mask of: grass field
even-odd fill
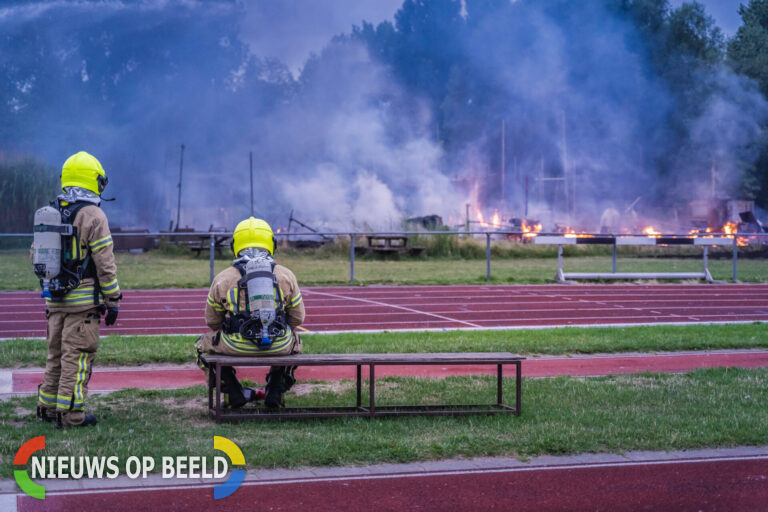
[[[768,444],[768,407],[768,369],[749,370],[716,368],[679,375],[644,374],[586,378],[523,379],[523,416],[421,417],[254,422],[212,423],[206,412],[204,387],[151,391],[130,389],[88,398],[88,408],[100,418],[96,428],[56,431],[53,426],[35,421],[35,397],[10,398],[0,403],[0,478],[12,476],[14,453],[23,442],[38,435],[46,435],[46,456],[119,456],[122,463],[130,456],[153,456],[159,469],[159,457],[196,454],[213,458],[212,436],[223,434],[243,449],[248,468],[351,465],[481,456],[515,456],[523,458],[544,454],[662,450]],[[697,326],[644,326],[621,328],[563,328],[531,330],[312,335],[303,336],[305,353],[510,351],[526,355],[676,351],[739,348],[768,348],[765,324]],[[358,284],[460,284],[485,282],[485,259],[475,253],[466,259],[445,257],[394,261],[358,259],[354,267]],[[377,380],[379,404],[418,403],[490,403],[495,396],[495,379],[483,375],[437,379],[394,377]],[[159,251],[147,254],[118,254],[119,278],[124,289],[208,286],[209,260]],[[102,339],[96,359],[96,366],[157,364],[194,362],[193,336],[109,336]],[[492,263],[492,283],[544,283],[552,282],[557,264],[549,248],[539,248],[535,258],[496,251]],[[349,262],[342,254],[300,254],[285,252],[277,260],[295,271],[301,285],[348,284]],[[331,382],[301,382],[285,397],[290,405],[348,405],[354,402],[354,385],[351,381]],[[47,351],[43,340],[0,340],[0,367],[43,367]],[[0,290],[37,289],[25,252],[0,252]],[[623,256],[619,261],[619,271],[699,271],[701,259]],[[565,271],[610,271],[611,257],[594,248],[565,257]],[[768,282],[768,267],[764,260],[739,261],[740,277],[743,281]],[[709,267],[715,279],[730,279],[731,260],[712,260]],[[216,272],[231,264],[227,258],[216,259]],[[505,379],[506,393],[512,393],[513,379]]]
[[[765,324],[739,324],[735,325],[671,326],[644,326],[621,328],[580,328],[574,327],[532,330],[434,332],[416,332],[361,334],[353,333],[326,335],[303,335],[304,353],[366,353],[429,352],[484,352],[507,351],[528,355],[549,354],[606,353],[728,349],[733,348],[768,348],[768,336]],[[193,336],[107,336],[101,340],[96,359],[96,366],[133,365],[156,363],[188,363],[194,361]],[[44,340],[10,339],[0,342],[0,367],[44,366],[47,352]]]
[[[432,258],[397,260],[355,259],[355,284],[486,284],[486,263],[484,257],[470,259],[448,258]],[[122,289],[191,288],[205,287],[209,285],[210,264],[207,258],[196,258],[183,254],[175,255],[158,252],[140,254],[117,253],[118,275]],[[294,253],[278,254],[277,261],[293,270],[301,286],[349,284],[350,268],[348,259],[341,256],[317,255]],[[558,261],[552,257],[519,258],[515,257],[494,257],[491,263],[491,283],[529,284],[553,283]],[[0,290],[34,290],[40,287],[31,269],[27,252],[0,252]],[[702,267],[701,258],[657,258],[625,256],[618,258],[618,271],[645,272],[699,272]],[[597,256],[589,252],[576,252],[574,256],[564,258],[565,272],[610,272],[612,265],[610,255]],[[763,259],[741,259],[739,263],[739,280],[746,282],[768,282],[768,263]],[[732,276],[732,262],[728,259],[712,259],[710,263],[710,271],[715,279],[729,281]],[[230,265],[230,259],[215,259],[215,273]],[[542,256],[551,253],[539,251]]]
[[[35,419],[35,397],[13,398],[0,404],[0,478],[12,475],[14,453],[23,442],[38,435],[46,435],[46,456],[119,456],[122,463],[131,455],[154,457],[159,470],[161,456],[195,455],[214,456],[212,437],[220,434],[234,441],[243,451],[248,468],[267,467],[330,466],[430,460],[457,457],[490,456],[515,456],[524,458],[542,454],[687,449],[706,447],[768,444],[768,407],[768,369],[747,370],[718,368],[681,375],[644,374],[590,378],[523,379],[522,417],[504,415],[461,417],[406,417],[369,420],[361,418],[263,422],[258,424],[246,421],[216,425],[207,417],[203,386],[171,391],[127,390],[89,398],[89,408],[101,419],[97,427],[59,431]],[[495,397],[493,377],[455,377],[442,380],[411,378],[384,378],[377,382],[379,403],[491,403]],[[335,384],[321,383],[297,385],[285,398],[292,405],[348,405],[354,402],[354,386],[350,380]],[[512,378],[504,384],[512,389]]]

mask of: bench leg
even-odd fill
[[[356,405],[358,409],[361,408],[361,366],[359,363],[356,367]]]
[[[369,417],[373,418],[375,414],[375,370],[374,372],[375,365],[370,363],[369,367],[370,371],[369,392],[369,407],[370,405],[369,413]]]
[[[516,369],[516,415],[521,416],[521,361],[517,361],[513,363]]]
[[[217,362],[216,364],[215,377],[216,393],[215,391],[216,399],[216,405],[214,418],[216,423],[220,423],[221,419],[221,414],[222,410],[221,405],[221,365]]]
[[[502,371],[502,364],[497,364],[497,405],[503,405],[503,398]]]
[[[209,368],[209,370],[207,373],[207,377],[206,381],[208,389],[208,406],[209,414],[213,407],[213,394],[215,385],[212,378],[211,379],[212,375]]]

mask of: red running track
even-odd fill
[[[646,372],[667,373],[683,373],[699,368],[728,367],[755,368],[768,367],[768,350],[723,351],[692,353],[636,354],[604,355],[532,358],[525,360],[522,366],[522,377],[551,377],[563,375],[588,376],[627,374]],[[178,366],[163,366],[135,368],[114,368],[97,366],[94,370],[88,385],[89,391],[104,392],[128,388],[151,389],[174,389],[205,384],[203,373],[197,368]],[[488,365],[410,366],[383,366],[376,367],[376,373],[379,377],[392,376],[414,376],[434,378],[442,378],[459,375],[495,374],[495,368]],[[42,369],[11,369],[11,388],[4,390],[0,386],[0,393],[35,394],[44,374]],[[299,367],[295,373],[299,382],[314,380],[328,381],[355,378],[354,367]],[[238,377],[250,379],[257,383],[264,383],[268,367],[238,367]],[[505,367],[505,376],[514,375],[514,369]]]
[[[16,502],[19,511],[96,510],[103,512],[125,510],[193,510],[197,511],[246,510],[337,512],[368,510],[399,512],[417,510],[462,511],[511,510],[530,511],[611,511],[666,510],[749,511],[765,510],[768,503],[768,457],[756,455],[751,457],[713,458],[595,463],[531,467],[404,473],[270,480],[247,482],[221,502],[214,501],[212,488],[191,485],[150,489],[102,490],[47,493],[45,500],[37,500],[20,494]]]
[[[301,289],[307,309],[306,330],[315,332],[348,331],[535,328],[551,326],[576,326],[768,321],[768,284],[692,285],[532,285],[313,287]],[[167,290],[126,290],[116,326],[102,329],[102,334],[197,334],[205,331],[203,313],[207,289],[171,289]],[[43,337],[45,333],[44,303],[37,292],[0,292],[0,337]]]

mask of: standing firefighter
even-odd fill
[[[106,216],[100,207],[101,195],[108,181],[102,166],[96,158],[85,152],[80,152],[66,159],[61,174],[62,194],[48,207],[42,208],[35,213],[33,252],[34,269],[40,280],[46,302],[48,356],[44,378],[38,389],[38,418],[47,422],[56,421],[57,427],[96,425],[97,421],[94,415],[85,413],[85,400],[93,362],[99,341],[99,326],[101,314],[106,313],[105,325],[113,325],[117,318],[121,294],[117,279],[112,240]]]
[[[205,320],[212,331],[201,336],[195,344],[198,354],[211,353],[235,356],[277,356],[301,353],[301,341],[295,330],[304,320],[305,311],[297,280],[290,270],[274,263],[275,240],[271,227],[263,220],[251,217],[237,224],[233,237],[233,251],[235,255],[233,265],[217,275],[211,285],[206,304]],[[282,396],[295,382],[293,374],[296,367],[286,366],[272,366],[267,376],[266,392],[243,387],[236,378],[234,367],[221,368],[222,389],[226,407],[239,408],[249,402],[264,398],[266,407],[276,408],[282,406]],[[198,361],[210,379],[211,371]]]

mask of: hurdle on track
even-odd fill
[[[540,235],[533,238],[534,243],[539,244],[558,245],[558,266],[555,281],[562,283],[572,280],[649,279],[701,279],[711,282],[715,281],[712,277],[708,268],[708,247],[719,245],[733,245],[733,238],[717,236],[709,237],[674,236],[636,236],[590,235],[586,236],[572,235]],[[617,249],[619,245],[628,246],[655,245],[660,246],[680,245],[699,246],[703,247],[702,256],[702,272],[617,272]],[[563,245],[613,245],[612,272],[563,272]]]

